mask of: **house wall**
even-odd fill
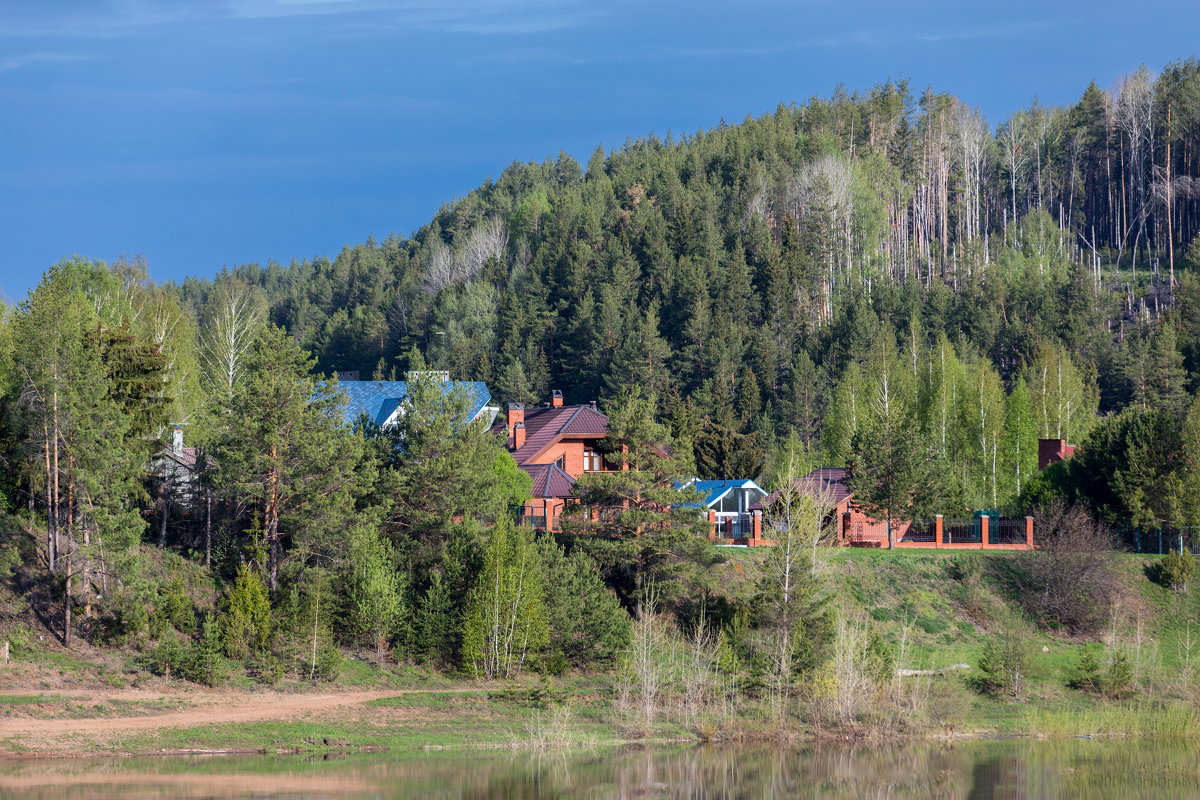
[[[536,463],[546,464],[555,462],[561,457],[565,457],[563,467],[564,471],[576,478],[583,474],[584,442],[565,440],[555,444],[539,457]]]
[[[534,463],[543,464],[553,463],[561,457],[565,457],[563,469],[575,479],[584,474],[584,454],[587,447],[596,447],[597,439],[587,439],[577,440],[565,439],[548,448]],[[607,471],[611,471],[611,467],[605,460],[604,465]]]
[[[523,503],[523,513],[527,515],[546,517],[546,530],[558,530],[561,516],[565,505],[565,500],[561,498],[533,498]]]

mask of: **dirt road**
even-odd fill
[[[47,737],[63,734],[101,734],[112,732],[194,726],[235,722],[248,722],[303,717],[388,696],[409,693],[403,690],[315,694],[213,693],[96,692],[82,694],[56,693],[56,696],[90,702],[98,699],[187,701],[196,705],[184,709],[149,715],[85,718],[18,718],[0,719],[0,738],[27,736]]]

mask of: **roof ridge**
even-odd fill
[[[565,423],[559,427],[559,434],[566,430],[575,419],[581,412],[585,406],[577,406],[571,415],[567,419]]]

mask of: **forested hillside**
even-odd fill
[[[215,682],[224,654],[268,679],[282,670],[335,673],[338,647],[361,647],[432,666],[503,678],[529,668],[609,668],[620,661],[649,602],[701,627],[714,597],[709,567],[721,557],[694,534],[696,516],[647,508],[637,523],[596,536],[536,537],[510,523],[530,484],[497,437],[462,422],[465,400],[417,380],[402,424],[383,432],[346,426],[333,370],[384,378],[427,367],[488,384],[500,402],[540,403],[559,388],[571,403],[597,399],[613,418],[608,450],[658,453],[636,495],[659,498],[680,477],[758,477],[765,486],[818,465],[858,465],[860,475],[907,464],[893,494],[917,503],[913,480],[930,489],[928,509],[952,515],[986,507],[1021,513],[1065,498],[1111,523],[1149,528],[1200,523],[1200,157],[1200,62],[1190,58],[1155,76],[1141,68],[1108,92],[1091,84],[1071,108],[1030,107],[993,127],[963,100],[891,81],[854,96],[843,92],[677,139],[643,138],[579,164],[566,153],[540,164],[517,164],[442,210],[413,236],[350,246],[332,260],[241,267],[177,285],[154,284],[141,263],[106,265],[77,258],[58,264],[0,324],[1,580],[15,599],[0,618],[10,632],[34,618],[68,644],[73,635],[146,652],[148,667]],[[821,669],[835,634],[813,570],[811,591],[779,590],[768,569],[743,599],[721,599],[723,632],[739,642],[731,671],[772,669],[781,682]],[[1038,437],[1080,444],[1076,459],[1037,473]],[[818,540],[824,515],[808,508],[807,526]],[[809,638],[791,653],[795,625]]]
[[[891,81],[854,96],[844,92],[678,139],[642,138],[610,153],[598,149],[583,167],[566,154],[540,164],[516,164],[443,210],[410,239],[371,240],[327,260],[230,270],[214,281],[186,281],[180,297],[195,318],[203,317],[213,294],[248,285],[323,370],[356,369],[365,376],[401,374],[416,354],[457,378],[487,381],[501,401],[543,402],[552,387],[564,390],[570,403],[614,397],[623,387],[640,386],[656,394],[675,434],[694,443],[698,472],[707,477],[758,476],[789,435],[799,438],[811,463],[845,464],[861,410],[888,358],[909,363],[913,412],[970,506],[1013,506],[1033,470],[1037,436],[1082,441],[1099,417],[1130,407],[1182,414],[1198,364],[1200,240],[1200,64],[1189,58],[1154,76],[1142,67],[1108,92],[1090,84],[1072,107],[1031,106],[993,127],[965,100]]]

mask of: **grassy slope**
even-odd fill
[[[1195,686],[1185,686],[1184,672],[1200,654],[1200,606],[1195,589],[1185,593],[1165,589],[1147,578],[1147,569],[1158,557],[1119,555],[1115,561],[1124,591],[1108,629],[1095,639],[1076,638],[1037,627],[1024,613],[1005,580],[1017,553],[977,553],[984,565],[978,581],[959,581],[950,565],[953,553],[909,550],[892,552],[848,549],[836,552],[829,560],[829,579],[842,612],[867,617],[897,649],[900,667],[936,669],[964,663],[975,669],[987,638],[1003,631],[1013,632],[1030,645],[1029,696],[1021,703],[950,691],[950,701],[968,704],[962,710],[969,724],[1000,732],[1048,732],[1060,725],[1130,729],[1147,724],[1146,711],[1193,694]],[[1139,678],[1139,696],[1123,703],[1106,702],[1067,687],[1083,649],[1089,647],[1101,657],[1103,647],[1122,649],[1134,664]],[[966,683],[970,669],[936,681]],[[1188,656],[1188,643],[1196,641],[1195,656]],[[1143,717],[1137,723],[1123,717]]]
[[[1010,630],[1029,643],[1032,656],[1028,696],[1019,702],[982,696],[968,688],[970,670],[930,679],[912,678],[928,683],[928,703],[942,730],[960,733],[1172,733],[1196,725],[1196,685],[1181,678],[1200,657],[1200,589],[1184,593],[1167,590],[1148,580],[1146,570],[1155,557],[1123,555],[1116,558],[1125,591],[1112,625],[1096,642],[1042,630],[1024,615],[1003,579],[1015,553],[978,553],[983,573],[976,581],[959,581],[950,565],[955,552],[847,549],[827,552],[825,575],[836,607],[847,618],[865,620],[896,647],[899,667],[936,669],[962,663],[975,667],[988,636]],[[568,703],[547,703],[536,677],[527,682],[533,690],[480,692],[480,687],[454,694],[416,694],[376,702],[367,713],[315,721],[260,722],[124,735],[103,743],[108,752],[143,752],[162,750],[262,748],[279,750],[378,745],[402,749],[435,746],[537,746],[541,743],[615,742],[620,736],[610,706],[611,681],[607,678],[558,680],[559,699],[571,697]],[[30,713],[16,707],[37,702],[52,712],[101,716],[154,713],[153,702],[139,709],[57,707],[54,691],[67,688],[140,686],[146,689],[168,684],[139,672],[133,655],[78,647],[69,652],[47,645],[29,648],[24,668],[0,670],[0,693],[11,695],[0,715]],[[1114,704],[1066,687],[1082,648],[1114,646],[1129,652],[1139,671],[1139,695],[1133,700]],[[341,685],[380,688],[452,688],[456,682],[444,676],[397,665],[382,669],[348,658]],[[713,583],[743,595],[765,551],[725,550],[731,559],[714,569]],[[233,686],[250,683],[244,676],[232,680]],[[302,684],[288,685],[283,690],[303,690]]]

